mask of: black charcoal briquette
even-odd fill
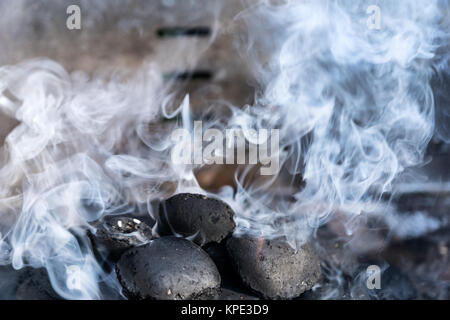
[[[321,270],[318,258],[309,244],[305,244],[296,250],[291,247],[287,242],[281,239],[271,240],[267,240],[262,238],[242,237],[233,237],[228,240],[227,245],[230,255],[234,262],[234,264],[242,279],[249,287],[264,297],[272,299],[291,299],[299,296],[304,292],[312,288],[321,278]]]
[[[96,229],[93,239],[97,246],[104,247],[109,251],[113,259],[117,260],[123,252],[127,249],[147,243],[153,238],[152,229],[146,224],[140,220],[132,217],[116,216],[108,216],[94,226],[98,229]]]
[[[158,227],[158,233],[165,235],[180,235],[184,237],[192,237],[193,241],[201,246],[211,242],[219,242],[232,233],[235,227],[234,217],[234,213],[230,206],[223,201],[198,194],[181,193],[174,196],[161,203],[159,214]]]
[[[150,241],[145,245],[127,250],[121,257],[116,266],[116,274],[127,298],[138,299],[178,300],[189,299],[198,299],[214,297],[220,290],[220,276],[216,266],[206,252],[192,242],[182,238],[170,237],[164,237]]]

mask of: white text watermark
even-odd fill
[[[260,130],[233,128],[224,131],[214,128],[209,128],[203,132],[202,121],[195,121],[194,124],[193,132],[183,128],[176,129],[172,133],[171,138],[175,145],[172,151],[171,158],[173,163],[186,165],[219,164],[240,164],[261,165],[260,172],[261,175],[273,175],[277,173],[279,169],[279,129],[258,129]]]

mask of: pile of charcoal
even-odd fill
[[[235,226],[233,209],[221,200],[197,194],[178,194],[159,204],[159,214],[152,228],[143,221],[128,217],[109,217],[101,222],[92,238],[98,248],[106,248],[112,260],[116,261],[115,270],[119,282],[123,289],[123,295],[130,299],[255,299],[259,297],[278,299],[291,299],[301,296],[303,292],[311,289],[321,279],[321,270],[319,260],[309,244],[295,251],[282,239],[272,240],[232,236]]]
[[[181,193],[157,204],[155,208],[158,214],[154,219],[147,215],[107,216],[94,223],[88,237],[97,259],[116,276],[121,289],[120,293],[115,293],[117,298],[178,300],[185,299],[236,299],[240,300],[259,299],[417,299],[417,293],[408,276],[393,266],[383,267],[383,287],[379,290],[369,290],[366,285],[367,278],[366,267],[374,262],[369,259],[363,261],[328,227],[320,228],[312,241],[296,249],[292,248],[284,238],[269,239],[233,234],[235,228],[234,213],[230,206],[218,199],[198,194]],[[0,287],[3,297],[21,299],[58,299],[59,297],[52,288],[45,270],[28,268],[16,271],[9,267],[0,267],[0,278],[7,279],[12,285],[7,287],[5,282]]]

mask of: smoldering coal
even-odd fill
[[[120,216],[107,216],[95,225],[96,230],[91,237],[96,245],[101,248],[104,247],[109,253],[113,260],[117,260],[124,251],[130,248],[148,243],[153,237],[152,229],[144,222],[136,218]]]
[[[116,266],[116,272],[119,280],[123,287],[124,294],[128,297],[134,299],[164,299],[168,300],[197,299],[214,297],[220,291],[220,275],[213,261],[200,247],[185,239],[173,237],[163,237],[152,241],[145,245],[129,250],[123,254]]]
[[[203,245],[212,242],[219,242],[232,233],[235,227],[234,217],[234,213],[230,206],[221,200],[198,194],[181,193],[174,196],[161,203],[158,222],[158,232],[161,234],[178,234],[187,237],[192,237],[194,242]]]
[[[299,296],[304,292],[311,289],[321,278],[321,272],[319,260],[309,244],[305,244],[296,250],[291,247],[285,240],[281,239],[267,240],[262,238],[240,237],[232,237],[227,242],[227,247],[237,269],[243,280],[249,287],[257,292],[265,298],[278,299],[291,299]]]

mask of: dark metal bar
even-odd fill
[[[162,38],[167,37],[180,37],[184,36],[195,37],[206,37],[210,35],[210,28],[208,27],[203,27],[199,26],[201,27],[164,27],[157,29],[156,33],[158,37]]]

